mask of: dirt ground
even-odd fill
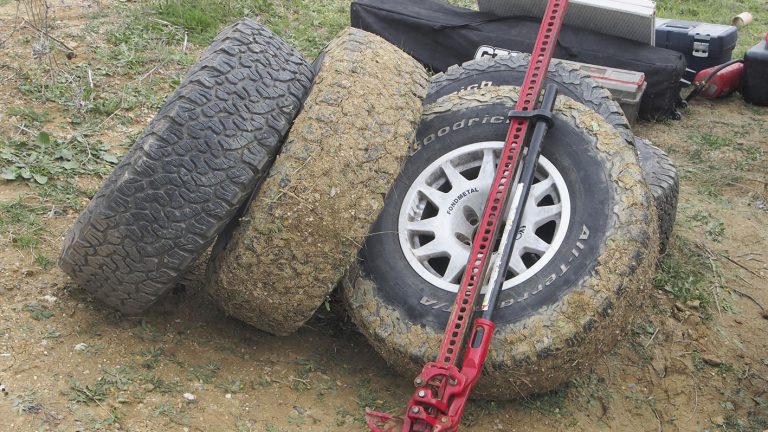
[[[64,233],[77,216],[77,204],[40,216],[39,244],[32,248],[20,247],[12,227],[0,234],[0,431],[160,431],[362,431],[364,407],[400,412],[412,390],[410,377],[401,377],[384,363],[345,319],[337,302],[320,310],[310,322],[290,337],[273,337],[222,315],[191,279],[141,317],[124,317],[96,302],[54,266]],[[681,195],[672,249],[662,260],[656,290],[648,293],[643,318],[611,354],[595,360],[592,372],[552,393],[512,402],[472,401],[465,415],[465,431],[762,431],[768,428],[768,197],[768,109],[749,106],[737,94],[723,101],[695,101],[680,120],[636,125],[635,133],[653,140],[677,161],[681,176]],[[35,66],[29,50],[38,36],[30,27],[16,28],[16,1],[0,5],[0,31],[5,42],[0,53],[1,142],[32,127],[9,108],[27,107],[50,112],[45,128],[53,134],[74,134],[75,123],[56,121],[64,116],[59,104],[22,93],[24,71]],[[85,32],[86,19],[98,13],[100,26],[121,15],[120,2],[56,2],[53,11],[57,37],[76,50],[80,65],[100,62],[93,53],[103,41],[88,38],[100,31]],[[129,112],[101,117],[98,137],[119,153],[146,124],[156,108],[149,103]],[[38,188],[18,180],[0,182],[0,204],[22,203],[57,208]],[[184,66],[172,62],[137,72],[137,76],[180,74]],[[80,176],[71,181],[83,191],[95,190],[99,176]],[[104,87],[125,85],[124,76],[101,74],[96,83]],[[171,85],[161,80],[155,87],[160,101]],[[78,206],[88,200],[80,195]]]

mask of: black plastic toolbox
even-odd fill
[[[656,46],[680,52],[686,56],[687,68],[697,72],[703,69],[722,64],[730,60],[738,38],[736,27],[732,26],[695,22],[656,18],[655,41]],[[686,74],[686,79],[692,79],[695,73]]]

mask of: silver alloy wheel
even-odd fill
[[[469,256],[471,242],[482,214],[504,143],[499,141],[487,141],[464,146],[446,154],[428,166],[412,183],[406,195],[399,213],[398,230],[401,248],[410,265],[423,278],[437,287],[452,292],[457,292]],[[532,276],[546,264],[560,247],[568,227],[570,216],[570,199],[565,181],[553,164],[541,156],[511,260],[504,285],[504,289],[520,283]]]

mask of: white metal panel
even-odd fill
[[[564,22],[573,26],[597,31],[602,33],[633,40],[652,45],[655,41],[655,23],[656,3],[649,0],[572,0],[569,5]],[[493,13],[502,16],[523,16],[541,18],[545,12],[547,0],[478,0],[478,6],[480,11]]]

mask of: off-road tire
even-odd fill
[[[665,253],[671,237],[676,216],[679,190],[679,179],[675,164],[665,152],[652,144],[650,140],[635,137],[635,147],[638,157],[638,161],[653,196],[659,220],[659,241],[660,253]]]
[[[424,104],[432,104],[441,97],[462,91],[489,86],[522,86],[528,67],[530,55],[524,54],[513,56],[502,56],[494,58],[485,57],[449,67],[445,72],[435,75],[431,78]],[[619,104],[612,99],[610,92],[577,68],[569,64],[553,59],[549,67],[545,84],[555,83],[558,87],[559,94],[567,96],[599,113],[610,124],[614,127],[628,143],[635,143],[631,127]]]
[[[554,258],[529,279],[503,292],[499,298],[502,303],[512,301],[510,309],[500,308],[495,317],[497,327],[490,352],[475,397],[491,399],[510,399],[555,388],[592,364],[602,354],[612,349],[617,340],[633,323],[644,294],[649,290],[658,250],[655,214],[650,193],[640,171],[634,151],[608,123],[591,109],[562,96],[557,101],[555,123],[541,149],[553,148],[551,141],[570,136],[570,140],[548,156],[568,182],[583,174],[592,189],[574,183],[570,205],[584,207],[575,211],[564,241]],[[343,280],[342,294],[353,321],[381,355],[398,371],[413,377],[425,362],[435,359],[455,294],[430,285],[408,264],[398,242],[397,214],[408,186],[427,162],[419,160],[421,154],[446,146],[443,155],[455,147],[473,142],[503,141],[508,125],[503,122],[491,123],[513,107],[518,89],[509,87],[490,87],[448,96],[427,107],[417,134],[417,152],[408,158],[360,255],[360,260]],[[559,163],[555,158],[561,150],[591,155],[579,157],[583,166],[571,166],[563,160],[574,158],[574,154],[563,154]],[[474,122],[456,122],[461,118],[490,118],[489,122]],[[459,145],[463,139],[473,140]]]
[[[546,82],[556,84],[561,94],[567,96],[599,113],[610,124],[616,129],[627,142],[635,146],[643,176],[650,187],[657,207],[660,237],[660,250],[665,252],[675,219],[678,194],[678,181],[675,166],[666,154],[658,148],[646,146],[647,140],[636,139],[631,131],[631,127],[619,104],[613,100],[609,91],[601,87],[599,83],[575,67],[554,59],[550,65]],[[471,60],[459,66],[452,66],[445,72],[432,76],[424,104],[433,103],[441,97],[465,90],[490,86],[507,85],[521,86],[528,68],[529,55],[521,55]]]
[[[356,29],[346,29],[324,50],[312,91],[288,136],[287,141],[264,183],[226,245],[218,243],[209,270],[208,292],[227,313],[269,333],[280,335],[289,334],[301,326],[327,298],[351,263],[383,204],[384,198],[411,147],[412,139],[419,122],[422,103],[428,80],[425,69],[409,56],[378,36]]]
[[[265,175],[311,85],[312,75],[309,66],[297,51],[266,28],[250,19],[245,19],[224,29],[214,40],[102,186],[66,236],[59,264],[68,275],[102,301],[126,314],[140,313],[151,305],[180,279],[206,249]]]

